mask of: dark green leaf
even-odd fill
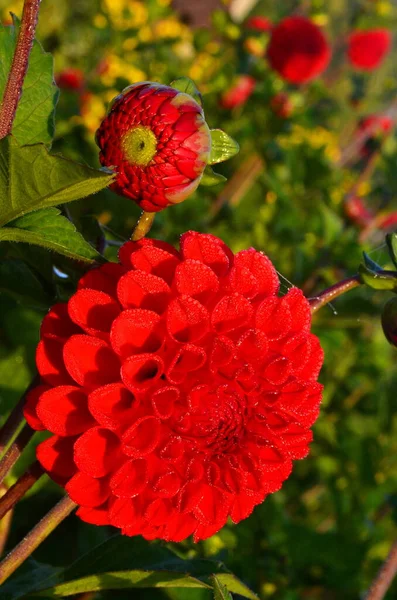
[[[39,583],[44,583],[46,581],[57,581],[57,569],[49,565],[39,563],[29,558],[23,567],[23,573],[11,579],[1,586],[0,593],[0,600],[17,600],[28,596],[38,588]]]
[[[92,168],[66,159],[58,155],[50,155],[44,144],[20,147],[12,135],[0,140],[0,226],[1,226],[25,214],[42,208],[46,208],[73,201],[95,193],[109,185],[114,178],[113,174]]]
[[[376,290],[380,290],[397,291],[397,273],[389,271],[385,271],[375,272],[369,269],[364,265],[360,265],[359,270],[359,274],[361,282],[371,288]]]
[[[397,267],[397,233],[391,233],[387,235],[386,236],[386,241],[388,248],[390,256],[395,266]]]
[[[53,59],[51,55],[44,52],[40,44],[34,41],[30,57],[28,70],[24,81],[21,98],[13,125],[12,132],[17,141],[22,145],[42,142],[46,144],[50,144],[54,135],[54,112],[58,97],[58,90],[54,83],[53,74]],[[0,98],[3,95],[15,48],[17,33],[17,26],[0,27]]]
[[[37,274],[25,264],[22,260],[16,259],[5,259],[0,262],[0,292],[6,292],[19,301],[41,308],[47,308],[53,301],[44,290],[41,282]]]
[[[231,573],[216,573],[216,578],[219,583],[228,590],[250,600],[259,600],[258,596],[251,590],[241,581],[237,577]]]
[[[180,77],[170,83],[170,86],[179,91],[188,94],[193,97],[198,104],[202,105],[202,97],[194,82],[190,78],[186,77]]]
[[[217,185],[226,181],[228,179],[227,178],[220,174],[214,172],[208,164],[204,171],[200,184],[206,186],[212,186]]]
[[[185,573],[158,571],[130,570],[132,571],[119,571],[96,574],[62,584],[43,590],[36,592],[41,597],[63,597],[82,593],[109,589],[114,590],[121,589],[171,587],[194,588],[210,588],[210,586],[199,580]]]
[[[60,215],[60,211],[55,208],[48,208],[39,210],[19,218],[11,223],[9,227],[0,228],[0,241],[6,241],[21,242],[33,244],[55,251],[68,257],[74,259],[88,262],[92,262],[96,260],[102,260],[102,258],[82,236],[68,219]]]
[[[210,165],[222,162],[227,160],[235,155],[239,152],[239,146],[235,140],[234,140],[223,131],[219,129],[211,130],[211,137],[212,143],[210,157],[208,161]]]
[[[226,586],[219,580],[217,576],[213,575],[211,578],[211,580],[213,587],[214,596],[214,600],[232,600],[232,597]]]

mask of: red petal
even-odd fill
[[[164,368],[163,362],[160,357],[154,354],[141,354],[131,356],[124,361],[121,370],[121,376],[124,383],[127,387],[133,391],[141,391],[150,387],[160,378],[163,372]]]
[[[212,269],[208,266],[199,261],[195,260],[187,259],[180,264],[175,271],[174,284],[179,294],[191,296],[204,304],[219,290],[219,282],[218,278]]]
[[[64,363],[63,354],[64,342],[62,339],[55,337],[45,336],[38,344],[36,352],[36,364],[39,373],[44,382],[52,386],[74,383],[66,369]]]
[[[106,263],[100,267],[91,270],[81,277],[78,284],[78,289],[87,288],[104,292],[116,298],[116,290],[118,282],[121,276],[126,272],[126,268],[124,266],[114,263]]]
[[[72,321],[69,316],[67,303],[59,303],[54,305],[43,319],[40,329],[40,338],[49,335],[61,338],[67,338],[76,333],[80,333],[80,329]]]
[[[80,388],[73,386],[59,386],[44,392],[41,396],[37,406],[37,412],[39,417],[48,430],[60,436],[74,436],[84,431],[88,428],[92,426],[95,422],[88,410],[86,394]]]
[[[207,357],[206,353],[203,348],[190,344],[186,344],[178,352],[172,362],[167,372],[167,379],[172,383],[177,384],[184,380],[188,374],[201,368],[205,364]]]
[[[226,274],[233,262],[233,255],[229,248],[218,238],[210,234],[202,234],[190,231],[181,236],[180,245],[183,258],[197,260],[209,266],[219,276],[223,276]]]
[[[268,257],[252,248],[239,252],[235,256],[235,266],[238,268],[247,268],[256,281],[259,296],[270,296],[278,293],[279,285],[279,281],[277,273],[273,265]]]
[[[99,424],[113,430],[126,425],[134,413],[136,400],[133,394],[125,387],[120,383],[114,383],[98,388],[91,392],[88,398],[88,406],[91,413]]]
[[[103,340],[85,335],[73,335],[66,343],[64,347],[63,354],[66,368],[75,381],[83,386],[92,387],[96,387],[117,381],[120,376],[120,365],[116,356],[108,345]]]
[[[160,332],[159,326],[161,318],[158,314],[152,311],[141,309],[126,309],[115,320],[112,327],[110,337],[112,346],[115,352],[123,358],[136,354],[147,353],[154,353],[158,351],[162,345],[163,341]]]
[[[113,470],[120,459],[120,452],[119,448],[120,444],[119,439],[113,432],[103,427],[94,427],[85,432],[76,442],[74,448],[74,459],[76,464],[81,471],[95,478],[103,477]]]
[[[147,416],[141,418],[128,429],[124,434],[122,438],[123,446],[123,450],[128,456],[137,457],[145,456],[153,451],[159,443],[160,435],[160,421],[155,417],[151,416]]]
[[[36,455],[38,460],[43,467],[49,474],[52,479],[63,486],[69,478],[72,477],[77,470],[73,457],[73,447],[75,442],[75,438],[61,437],[54,435],[38,445],[36,449]]]
[[[173,412],[174,406],[179,397],[179,391],[177,387],[166,386],[156,391],[152,396],[151,400],[154,411],[157,417],[161,419],[167,419],[171,416]]]
[[[76,503],[82,506],[89,507],[96,507],[102,505],[107,499],[110,493],[108,479],[103,479],[93,478],[86,474],[78,471],[69,481],[65,487],[66,490],[71,499]]]
[[[105,502],[102,506],[93,508],[81,507],[77,510],[76,514],[85,522],[96,525],[110,525],[109,517],[108,512],[108,502]]]
[[[134,242],[129,242],[122,247],[119,252],[119,256],[122,263],[126,265],[158,276],[162,278],[169,284],[172,280],[176,267],[179,263],[179,255],[175,249],[167,243],[153,240],[140,243]]]
[[[309,332],[311,324],[311,308],[309,303],[300,289],[293,287],[288,292],[283,299],[289,309],[292,316],[291,331],[298,333],[305,331]]]
[[[147,464],[145,459],[137,459],[135,460],[129,460],[119,469],[116,472],[112,477],[110,481],[110,487],[114,495],[121,498],[131,498],[142,492],[146,485],[148,480],[147,475]]]
[[[276,340],[283,338],[289,333],[291,326],[292,319],[291,312],[285,298],[270,297],[262,301],[257,310],[255,320],[255,326],[264,332],[269,339]]]
[[[251,320],[253,313],[253,309],[249,300],[237,293],[223,297],[215,307],[212,313],[211,322],[214,329],[219,333],[226,333],[243,326],[248,326]]]
[[[123,527],[133,526],[137,527],[139,532],[139,528],[143,515],[142,503],[139,497],[135,497],[131,499],[123,498],[116,498],[111,504],[109,515],[110,523],[114,526],[119,527]]]
[[[190,342],[192,343],[198,341],[208,332],[209,326],[209,318],[208,311],[196,300],[188,296],[182,296],[173,300],[168,307],[166,319],[167,327],[169,333],[176,341],[184,343]]]
[[[156,478],[152,483],[154,492],[160,497],[165,498],[169,498],[175,496],[181,488],[181,479],[179,475],[174,471],[170,471],[167,473],[165,473]]]
[[[25,419],[32,429],[38,431],[45,430],[46,427],[39,418],[37,414],[37,405],[40,399],[40,396],[46,391],[50,389],[48,385],[39,385],[28,392],[25,403],[23,411]]]
[[[159,314],[163,313],[167,305],[170,294],[170,289],[166,282],[162,278],[143,271],[137,270],[130,271],[121,278],[118,285],[117,292],[119,300],[124,308],[140,308],[150,310]]]
[[[110,296],[100,291],[89,289],[81,289],[74,294],[69,301],[68,306],[69,314],[73,322],[80,326],[86,332],[94,336],[107,338],[112,322],[120,312],[120,308],[117,302]]]
[[[237,343],[238,355],[245,361],[256,363],[257,362],[262,362],[266,357],[268,346],[267,336],[261,331],[257,329],[252,329],[244,333]]]

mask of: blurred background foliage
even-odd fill
[[[384,245],[384,232],[392,230],[397,205],[397,140],[393,131],[372,130],[365,140],[359,138],[363,118],[373,114],[396,117],[397,70],[394,49],[380,68],[367,75],[353,70],[345,58],[345,39],[353,28],[379,27],[397,30],[397,4],[388,0],[261,0],[257,2],[203,3],[199,17],[194,12],[195,2],[176,3],[177,12],[169,0],[43,0],[37,36],[46,50],[52,52],[61,93],[57,111],[57,128],[53,151],[98,167],[94,134],[110,100],[127,85],[144,79],[167,83],[182,75],[192,77],[202,93],[208,125],[224,129],[240,143],[241,153],[217,170],[228,177],[227,185],[200,189],[189,200],[157,215],[152,234],[175,244],[181,232],[191,228],[220,235],[235,251],[252,245],[268,254],[279,270],[283,292],[292,284],[301,287],[309,298],[336,281],[357,271],[363,249],[385,268],[390,267]],[[197,545],[190,542],[177,546],[183,556],[215,557],[223,561],[264,599],[280,600],[357,598],[365,591],[397,535],[397,383],[396,350],[387,344],[380,326],[380,310],[391,294],[358,289],[317,313],[314,326],[326,353],[321,379],[325,389],[321,415],[314,428],[315,438],[309,458],[295,465],[294,472],[281,491],[267,499],[245,522],[225,527],[220,533]],[[80,266],[31,246],[2,244],[0,257],[14,258],[14,273],[4,272],[0,264],[0,403],[2,420],[20,396],[34,374],[34,354],[42,316],[56,299],[66,300],[73,290]],[[269,34],[249,29],[246,18],[259,14],[275,22],[290,14],[305,14],[324,30],[333,48],[333,60],[322,78],[299,87],[290,86],[271,70],[264,57]],[[140,211],[137,206],[107,190],[87,200],[71,204],[65,212],[90,241],[114,261],[119,243],[128,238]],[[69,561],[110,534],[106,529],[89,526],[70,516],[55,539],[50,539],[34,554],[38,561]],[[53,503],[60,490],[45,478],[16,509],[8,547],[14,545]],[[248,100],[228,109],[226,95],[242,75],[254,78],[255,86]],[[207,591],[139,591],[139,598],[205,599]],[[23,1],[0,0],[2,22],[8,24],[10,10],[20,16]],[[9,484],[23,471],[26,460],[17,464]],[[129,597],[129,593],[112,592],[110,597]],[[386,598],[396,598],[397,583]],[[29,450],[32,457],[39,434]]]

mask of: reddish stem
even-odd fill
[[[367,594],[364,600],[382,600],[387,592],[397,572],[397,540],[392,546],[388,556],[380,569]]]
[[[29,58],[33,43],[38,19],[38,14],[41,0],[25,0],[20,28],[15,51],[11,67],[0,108],[0,140],[10,133],[17,109],[19,100],[22,93],[22,88],[28,66]]]
[[[358,275],[345,279],[335,284],[322,292],[317,296],[308,300],[310,304],[312,313],[316,312],[322,307],[332,301],[339,296],[354,288],[359,286],[361,283]]]
[[[26,424],[21,431],[15,440],[4,455],[0,462],[0,484],[2,483],[5,477],[16,462],[19,458],[23,450],[31,439],[35,432],[30,426]]]
[[[14,506],[37,481],[45,472],[38,461],[35,461],[19,479],[7,491],[0,499],[0,521],[8,511],[14,507]]]
[[[50,510],[47,514],[23,539],[4,559],[0,564],[0,584],[2,584],[32,553],[48,536],[77,506],[67,495],[62,500],[57,503],[54,508]]]

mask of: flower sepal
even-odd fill
[[[189,94],[200,106],[203,106],[202,96],[195,84],[190,78],[186,77],[181,77],[172,81],[169,86],[183,93]]]
[[[228,179],[224,175],[214,172],[212,168],[209,165],[205,168],[200,184],[204,186],[209,187],[217,185],[226,181]]]
[[[208,164],[211,165],[226,161],[236,155],[239,151],[239,144],[221,129],[214,129],[210,130],[211,136],[211,150]]]

